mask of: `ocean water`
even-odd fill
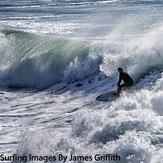
[[[22,162],[35,163],[56,162],[79,163],[83,162],[94,163],[102,162],[129,163],[163,163],[163,0],[23,0],[1,0],[0,3],[0,163],[5,162],[18,163]],[[123,67],[130,75],[134,79],[134,84],[130,90],[122,92],[120,97],[113,101],[97,101],[96,97],[103,93],[116,89],[119,75],[117,71],[117,67]]]

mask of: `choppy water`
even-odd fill
[[[160,0],[136,0],[131,1],[127,0],[100,1],[79,1],[30,0],[26,1],[16,0],[2,0],[0,3],[0,162],[42,162],[63,162],[61,155],[65,157],[65,162],[106,162],[129,163],[163,163],[163,96],[163,31],[163,2]],[[116,89],[118,77],[117,68],[122,66],[131,76],[134,80],[134,85],[130,91],[122,93],[121,97],[114,101],[110,102],[101,102],[96,100],[97,95]],[[99,159],[99,156],[105,156],[110,154],[121,157],[119,161]],[[81,156],[70,161],[71,154],[74,156]],[[32,156],[36,156],[39,158],[32,159]]]

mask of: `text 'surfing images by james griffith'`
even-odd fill
[[[69,156],[65,156],[61,154],[60,154],[57,156],[33,156],[31,155],[27,156],[23,155],[25,156],[19,156],[16,154],[11,155],[13,156],[6,156],[3,154],[1,154],[0,157],[0,161],[12,161],[10,162],[14,161],[23,162],[38,161],[42,161],[46,163],[46,162],[53,161],[53,162],[56,161],[60,162],[73,161],[93,161],[93,160],[98,162],[99,161],[120,161],[120,155],[119,157],[116,153],[116,155],[109,154],[105,154],[101,156],[100,154],[96,154],[95,156],[75,156],[73,155]]]

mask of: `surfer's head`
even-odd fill
[[[124,69],[120,67],[117,69],[120,74],[123,70]]]

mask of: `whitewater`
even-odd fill
[[[40,0],[1,0],[0,3],[0,163],[3,162],[19,163],[23,162],[32,163],[49,163],[56,162],[79,163],[83,162],[94,163],[100,162],[125,163],[163,163],[163,157],[163,39],[163,0],[157,0]],[[117,89],[117,83],[119,76],[116,68],[121,67],[130,74],[134,81],[134,85],[127,91],[123,91],[118,99],[112,101],[99,101],[95,98],[103,93]]]

